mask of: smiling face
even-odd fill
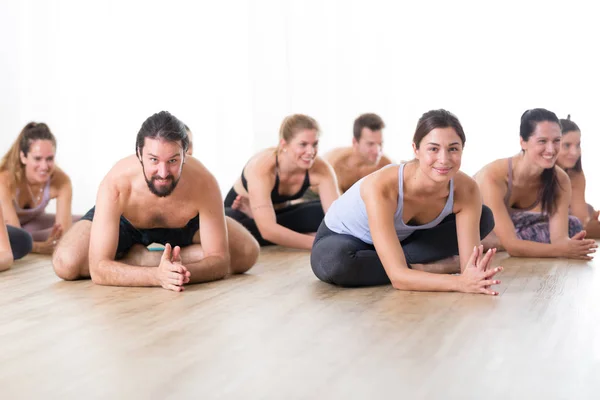
[[[463,148],[462,140],[453,127],[446,127],[442,128],[436,128],[432,130],[423,138],[419,144],[412,143],[415,156],[419,163],[419,169],[427,176],[435,182],[442,182],[447,181],[454,177],[460,168]]]
[[[308,169],[312,167],[315,158],[317,154],[319,134],[316,129],[303,129],[296,133],[291,140],[287,141],[281,138],[280,147],[288,159],[294,163],[298,167],[304,169]]]
[[[521,146],[524,151],[526,158],[532,163],[543,169],[553,168],[557,160],[560,148],[561,140],[561,129],[558,123],[549,121],[542,121],[537,123],[535,129],[526,142],[521,137]]]
[[[184,161],[184,154],[180,141],[175,142],[158,139],[145,138],[144,146],[142,150],[142,155],[141,160],[145,180],[151,192],[157,196],[161,197],[165,197],[171,194],[176,187],[180,179]]]
[[[574,168],[577,162],[581,156],[581,133],[578,131],[570,131],[562,135],[560,150],[558,156],[557,163],[561,168],[565,169],[569,169]]]
[[[21,162],[24,166],[25,176],[27,180],[30,184],[43,184],[49,180],[55,168],[55,146],[51,140],[32,140],[31,142],[26,156],[23,152],[20,152],[20,158]]]
[[[361,131],[361,135],[358,141],[353,137],[353,148],[361,157],[364,162],[371,165],[377,165],[381,159],[383,142],[381,130],[372,130],[367,127],[363,127]]]

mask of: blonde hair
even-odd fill
[[[320,128],[316,120],[306,115],[300,114],[295,114],[285,118],[282,123],[280,129],[279,134],[279,138],[284,140],[288,142],[294,138],[299,131],[306,130],[315,130],[320,134]]]
[[[0,162],[0,172],[8,171],[16,184],[20,183],[22,181],[24,172],[24,166],[21,162],[20,155],[21,151],[26,157],[30,149],[32,143],[37,140],[50,140],[56,149],[56,140],[49,127],[44,123],[29,122],[22,130]]]

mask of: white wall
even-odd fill
[[[596,116],[600,63],[596,57],[600,30],[592,8],[584,2],[522,1],[517,4],[466,1],[401,2],[370,0],[154,1],[0,0],[0,152],[4,153],[22,127],[30,120],[47,122],[59,140],[57,161],[72,177],[74,188],[74,213],[84,213],[94,202],[97,184],[115,161],[133,152],[136,132],[146,117],[165,108],[187,123],[195,133],[195,154],[213,171],[225,193],[251,154],[263,147],[276,145],[279,125],[285,115],[298,111],[315,117],[323,128],[322,151],[350,143],[353,119],[362,112],[376,112],[386,120],[385,152],[396,160],[410,157],[410,141],[418,118],[426,110],[443,107],[457,114],[465,128],[468,140],[462,169],[472,174],[488,161],[518,152],[519,115],[527,108],[546,107],[564,118],[568,112],[582,128],[589,199],[600,208],[600,174],[595,156],[600,122]]]

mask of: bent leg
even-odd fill
[[[244,273],[254,266],[258,258],[260,247],[258,242],[248,230],[238,222],[228,217],[226,217],[230,258],[230,269],[232,274],[239,274]]]
[[[415,232],[401,243],[406,259],[409,264],[427,264],[437,262],[436,265],[432,265],[432,272],[438,271],[439,265],[445,264],[450,269],[450,264],[454,264],[457,261],[452,257],[459,254],[455,214],[450,214],[438,225],[430,229],[421,230]],[[494,229],[494,222],[493,215],[490,209],[484,205],[482,208],[482,212],[480,220],[480,238],[485,238]],[[444,262],[438,262],[441,260],[447,260]],[[419,267],[414,269],[423,269]]]
[[[229,271],[207,268],[200,271],[196,270],[191,278],[190,283],[198,283],[212,281],[224,278],[230,273],[235,274],[243,273],[250,269],[256,262],[259,254],[260,248],[257,242],[250,233],[241,224],[226,216],[226,221],[229,247],[228,248],[230,259],[230,267]],[[163,253],[158,251],[150,251],[144,246],[137,244],[130,249],[122,260],[124,262],[131,265],[148,266],[155,267],[159,265]],[[205,256],[200,240],[199,231],[196,231],[193,238],[193,244],[185,246],[181,246],[181,259],[184,266],[195,263],[201,262]],[[173,246],[177,246],[177,243],[169,243]]]
[[[33,240],[31,236],[28,232],[23,229],[8,225],[7,227],[8,236],[14,261],[23,257],[32,251],[33,244]]]
[[[330,230],[323,222],[319,228],[314,242],[311,254],[311,267],[317,278],[327,283],[347,287],[357,287],[390,284],[390,281],[373,246],[366,243],[350,235],[338,234]]]
[[[293,231],[301,233],[315,233],[319,228],[324,218],[324,213],[321,202],[317,200],[293,205],[280,210],[276,210],[277,223]]]
[[[230,219],[237,222],[243,226],[256,240],[260,246],[265,246],[272,245],[274,244],[264,239],[260,233],[256,224],[253,218],[251,218],[240,210],[237,210],[230,207],[225,207],[225,212],[226,218]]]
[[[64,235],[55,250],[52,259],[52,263],[57,276],[65,280],[72,280],[86,278],[90,278],[88,255],[89,249],[91,228],[92,222],[89,220],[80,220],[71,227]]]
[[[45,213],[38,216],[34,219],[25,224],[21,227],[30,233],[34,241],[38,242],[42,242],[47,240],[52,230],[55,223],[55,214],[47,214]]]

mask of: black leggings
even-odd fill
[[[291,206],[275,210],[277,224],[278,224],[299,233],[313,233],[317,231],[324,217],[323,209],[320,201],[313,201],[296,204]],[[225,214],[243,225],[256,239],[261,247],[274,244],[264,239],[260,233],[254,220],[241,211],[230,208],[232,201],[228,195],[225,201]]]
[[[369,286],[389,284],[389,279],[373,245],[368,244],[353,236],[333,232],[323,222],[319,228],[313,246],[311,256],[311,265],[314,273],[322,281],[336,285],[350,287]],[[458,249],[455,214],[450,214],[438,225],[430,229],[416,231],[400,243],[408,264],[428,263],[444,259],[458,254]],[[494,221],[492,212],[487,206],[483,206],[480,222],[480,237],[484,238],[494,229]]]
[[[30,233],[29,233],[23,229],[7,225],[8,236],[14,260],[17,260],[23,257],[32,251],[33,244],[33,240]]]

